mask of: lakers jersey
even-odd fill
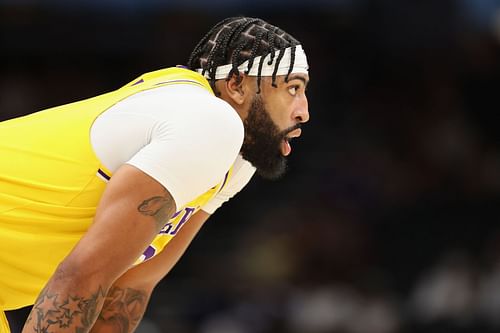
[[[120,101],[140,92],[170,85],[186,84],[199,86],[213,94],[207,80],[195,72],[179,68],[170,68],[145,74],[127,85],[116,91],[78,102],[57,107],[0,123],[0,311],[14,309],[32,304],[58,265],[85,233],[93,220],[97,205],[111,173],[100,161],[92,148],[89,138],[90,129],[97,117]],[[219,183],[178,210],[137,260],[136,265],[149,259],[161,251],[187,220],[219,191],[224,187],[231,175],[231,168]]]

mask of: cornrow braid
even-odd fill
[[[208,65],[205,69],[204,67],[203,70],[202,74],[203,76],[208,69],[209,76],[213,77],[213,81],[215,82],[215,75],[216,69],[214,66],[210,66],[214,61],[213,59],[215,55],[215,52],[211,52],[208,57],[206,61]],[[222,38],[217,40],[216,39],[213,49],[216,50],[218,49],[219,44],[221,44],[223,40]]]
[[[188,64],[192,62],[194,58],[200,54],[205,46],[206,43],[209,39],[214,31],[219,28],[227,22],[231,21],[234,19],[232,18],[226,18],[218,23],[207,33],[205,35],[199,42],[191,54],[189,60],[188,59]]]
[[[202,75],[204,75],[205,71],[208,69],[210,80],[211,85],[214,90],[216,78],[216,69],[220,64],[213,60],[217,55],[227,49],[228,44],[233,36],[241,33],[245,27],[250,23],[248,22],[240,26],[236,25],[232,28],[226,25],[223,25],[223,28],[227,28],[217,32],[215,36],[215,45],[210,52],[208,56],[207,63],[207,67],[203,68]],[[238,78],[239,80],[239,72],[236,65],[236,71],[232,70],[229,76],[236,72]],[[224,54],[221,55],[224,56]]]
[[[207,74],[210,84],[215,93],[218,94],[215,87],[217,67],[224,65],[231,64],[231,69],[226,78],[228,80],[234,75],[240,80],[240,72],[238,68],[241,64],[248,60],[248,65],[245,71],[247,75],[255,64],[253,59],[262,56],[258,65],[257,80],[257,93],[260,93],[261,75],[265,56],[270,55],[270,65],[273,62],[278,52],[272,77],[272,85],[276,88],[276,75],[280,62],[283,57],[285,49],[291,47],[291,60],[286,80],[293,69],[295,58],[295,46],[300,44],[298,40],[282,30],[258,18],[240,17],[234,17],[225,19],[218,23],[201,39],[192,52],[186,65],[191,70],[202,69],[202,75]]]
[[[262,68],[264,63],[265,57],[261,57],[260,61],[259,62],[258,72],[257,81],[257,94],[260,94],[261,89],[260,91],[261,76]]]
[[[248,74],[250,71],[253,65],[257,50],[257,48],[259,45],[262,39],[264,33],[260,30],[259,30],[256,35],[252,47],[249,60],[248,66],[246,72],[245,70],[245,74]]]
[[[271,65],[273,62],[275,55],[275,47],[274,43],[275,37],[276,36],[274,32],[276,31],[275,29],[271,28],[269,34],[269,39],[268,44],[269,42],[270,57],[270,61],[269,59],[268,65]]]
[[[232,57],[232,68],[227,77],[226,80],[229,80],[234,73],[237,77],[238,82],[240,82],[240,73],[238,69],[238,60],[241,58],[240,55],[242,51],[245,46],[244,44],[240,44],[233,52]]]
[[[273,87],[277,87],[276,80],[276,74],[278,70],[278,65],[275,65],[275,67],[272,76],[272,85]],[[285,51],[285,49],[281,49],[279,52],[278,57],[276,61],[276,64],[279,64],[284,55]]]
[[[288,72],[285,78],[285,81],[287,84],[289,80],[289,76],[291,73],[292,72],[295,61],[295,54],[296,46],[292,46],[291,48],[290,63],[289,67]]]
[[[232,60],[232,69],[228,75],[227,79],[229,80],[230,77],[234,74],[236,74],[238,80],[240,80],[240,73],[238,69],[239,64],[238,61],[240,57],[241,59],[241,52],[248,42],[248,40],[237,46],[237,48],[233,51],[231,56]],[[232,32],[232,36],[240,35],[243,31],[252,24],[256,23],[260,20],[256,19],[252,19],[247,22],[239,27],[235,28],[233,34]]]

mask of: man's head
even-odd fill
[[[245,128],[245,137],[241,152],[243,157],[256,167],[258,173],[267,178],[276,178],[282,175],[286,168],[286,156],[291,152],[290,139],[300,135],[300,124],[309,120],[307,100],[304,92],[309,79],[307,60],[300,44],[297,40],[282,30],[262,20],[244,17],[236,17],[224,20],[213,27],[198,44],[192,53],[188,62],[188,67],[199,72],[208,79],[215,93],[234,107],[244,122]]]

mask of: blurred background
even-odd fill
[[[270,182],[255,178],[237,198],[224,205],[207,223],[181,261],[157,288],[138,333],[395,333],[500,332],[500,0],[391,1],[387,0],[211,0],[71,0],[0,0],[0,116],[2,120],[114,90],[142,73],[184,63],[197,42],[219,19],[240,14],[259,17],[279,26],[302,41],[309,58],[311,82],[308,91],[311,118],[300,140],[294,141],[288,175],[280,181]]]

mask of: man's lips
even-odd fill
[[[289,141],[290,139],[300,137],[302,130],[299,128],[296,129],[288,133],[286,136],[286,137]]]
[[[299,137],[301,134],[301,130],[302,129],[298,128],[294,130],[293,130],[286,135],[282,142],[282,153],[284,156],[288,156],[291,152],[292,149],[291,148],[290,141],[291,139]]]

